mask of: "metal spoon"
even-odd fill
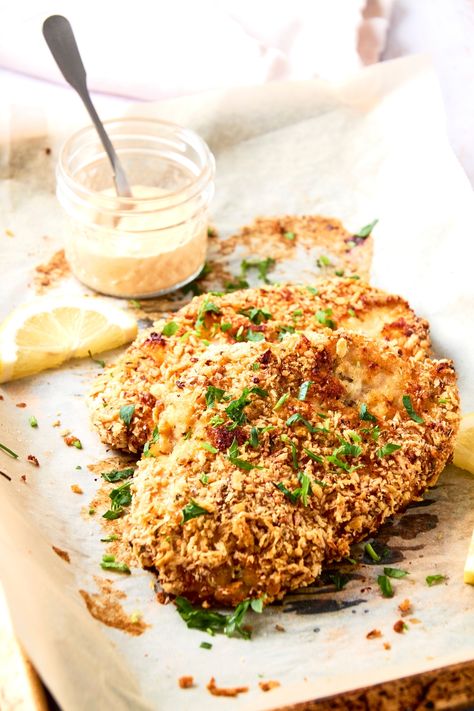
[[[76,90],[83,102],[95,127],[112,166],[115,186],[118,196],[125,197],[133,197],[125,172],[93,104],[88,91],[85,70],[70,23],[64,16],[54,15],[47,18],[43,24],[43,34],[47,44],[59,68],[67,82]]]

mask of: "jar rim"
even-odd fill
[[[128,117],[109,119],[103,122],[109,134],[114,137],[114,126],[139,124],[150,127],[161,128],[173,132],[184,142],[196,150],[201,159],[202,165],[199,173],[195,175],[191,181],[178,189],[168,191],[162,195],[131,197],[108,195],[90,188],[79,182],[67,168],[68,158],[74,154],[73,149],[80,140],[89,135],[95,137],[101,146],[96,130],[93,124],[85,126],[74,133],[64,142],[60,150],[57,167],[58,178],[64,182],[65,186],[82,198],[87,201],[92,199],[99,209],[120,214],[121,210],[117,208],[117,199],[127,215],[131,205],[145,207],[151,205],[154,212],[161,209],[169,210],[171,198],[183,196],[175,201],[177,205],[188,201],[202,191],[203,187],[213,179],[215,171],[215,159],[208,145],[194,130],[166,120],[134,116]],[[159,207],[161,201],[163,207]]]

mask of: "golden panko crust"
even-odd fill
[[[103,442],[115,448],[136,452],[141,450],[153,431],[153,410],[157,404],[155,395],[150,391],[153,383],[165,383],[187,369],[211,342],[235,343],[243,340],[264,338],[269,342],[280,341],[287,334],[295,331],[343,328],[378,338],[396,346],[403,355],[422,359],[430,352],[429,325],[414,313],[404,299],[384,292],[357,280],[333,277],[317,282],[315,287],[289,284],[241,290],[221,295],[206,294],[195,298],[171,318],[163,335],[164,321],[156,322],[152,328],[142,333],[119,359],[97,377],[90,398],[93,422]],[[126,425],[119,416],[121,406],[132,404],[136,407],[130,425]]]
[[[401,357],[396,349],[354,332],[325,330],[318,333],[292,334],[279,343],[213,344],[164,396],[158,423],[159,439],[140,463],[133,484],[134,493],[126,534],[143,566],[157,569],[164,591],[194,599],[235,605],[246,598],[266,595],[266,603],[281,597],[287,592],[315,580],[323,564],[349,555],[349,546],[377,529],[387,518],[421,497],[427,487],[434,484],[451,454],[459,420],[459,401],[454,370],[451,361]]]

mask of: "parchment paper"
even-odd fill
[[[252,619],[253,641],[215,637],[185,628],[173,605],[157,605],[151,575],[135,568],[130,577],[107,575],[128,596],[123,605],[129,613],[140,612],[149,627],[141,637],[131,637],[91,619],[77,590],[96,591],[95,575],[105,576],[98,566],[104,551],[99,517],[86,514],[98,485],[86,465],[104,459],[106,451],[90,428],[84,398],[98,367],[90,361],[77,361],[63,368],[3,387],[0,405],[0,440],[21,455],[17,462],[0,453],[0,470],[12,478],[0,477],[0,572],[20,639],[64,711],[94,708],[137,709],[267,709],[473,658],[474,589],[462,583],[462,568],[474,522],[474,477],[449,466],[426,500],[383,528],[378,537],[392,552],[382,564],[356,566],[346,589],[338,592],[328,585],[297,593]],[[442,105],[436,80],[425,59],[411,58],[372,67],[339,88],[315,81],[244,89],[131,108],[129,114],[164,117],[195,128],[208,141],[217,158],[217,189],[212,218],[223,237],[260,214],[315,213],[339,217],[351,231],[377,218],[372,283],[405,296],[420,315],[429,318],[437,354],[456,359],[464,411],[474,410],[474,389],[469,371],[474,355],[472,252],[474,205],[472,191],[447,142]],[[69,119],[67,108],[31,113],[15,107],[2,113],[2,207],[0,240],[2,245],[1,316],[32,295],[33,268],[59,248],[68,225],[54,197],[54,166],[61,139],[82,122]],[[384,563],[410,571],[406,578],[394,581],[395,598],[382,599],[375,580]],[[249,685],[250,691],[232,700],[212,697],[204,687],[213,675],[220,686]],[[402,599],[411,599],[414,621],[402,636],[392,630]],[[83,450],[66,447],[58,431],[65,427],[82,440]],[[424,577],[437,573],[449,576],[446,583],[428,588]],[[282,687],[265,694],[258,687],[259,680],[278,680]],[[198,686],[180,691],[177,678],[191,673]],[[54,554],[52,544],[70,553],[69,565]],[[57,289],[82,292],[81,286],[69,279]],[[366,640],[371,629],[381,629],[383,638]],[[26,462],[28,453],[39,457],[39,469]],[[38,430],[27,426],[31,413],[39,419]],[[70,492],[71,483],[85,490],[81,497]],[[212,641],[212,650],[200,649],[200,641]],[[62,428],[51,426],[59,418]]]

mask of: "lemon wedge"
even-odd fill
[[[473,531],[467,556],[464,569],[464,582],[474,585],[474,531]]]
[[[453,463],[458,467],[474,474],[474,413],[470,413],[462,417],[458,434],[455,444],[453,458]]]
[[[136,319],[108,302],[92,298],[66,297],[60,300],[40,299],[18,307],[0,326],[0,383],[34,374],[46,369],[57,367],[70,358],[87,356],[89,351],[94,354],[123,345],[135,337],[137,330]]]

